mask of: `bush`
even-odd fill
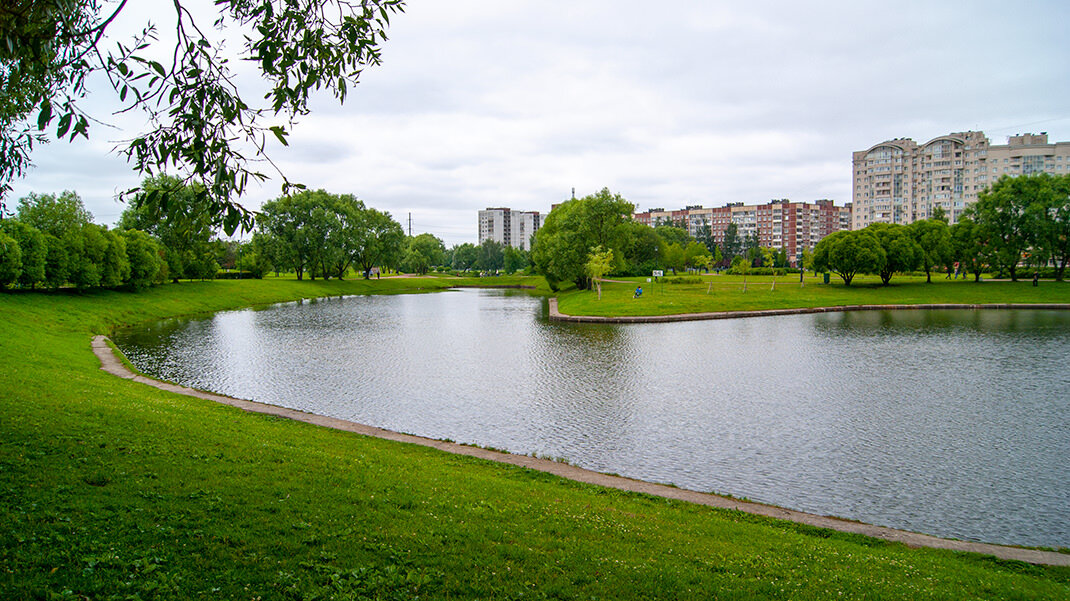
[[[263,273],[258,275],[252,272],[246,271],[230,271],[228,272],[220,272],[216,274],[215,279],[224,280],[258,279],[262,279]]]
[[[702,278],[697,276],[679,276],[677,277],[666,277],[661,279],[661,281],[670,284],[698,284],[702,283]]]
[[[0,231],[0,288],[3,288],[16,282],[21,272],[21,257],[22,253],[17,241],[12,237]]]

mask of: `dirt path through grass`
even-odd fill
[[[953,540],[771,506],[594,472],[556,461],[500,452],[448,442],[399,433],[375,427],[286,408],[209,393],[156,380],[137,374],[128,369],[108,345],[106,336],[96,336],[92,342],[92,349],[101,362],[101,369],[111,374],[163,390],[229,405],[251,412],[271,415],[358,434],[433,448],[445,452],[514,465],[551,474],[572,480],[601,486],[791,521],[816,527],[863,535],[904,544],[911,547],[928,547],[985,554],[1008,560],[1016,560],[1035,564],[1070,566],[1070,554]]]

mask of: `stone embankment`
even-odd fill
[[[137,374],[127,368],[107,343],[107,337],[97,335],[92,342],[93,351],[101,362],[101,369],[109,373],[163,390],[229,405],[251,412],[271,415],[358,434],[433,448],[438,450],[541,471],[572,480],[610,488],[646,494],[713,507],[733,510],[901,543],[911,547],[928,547],[991,555],[1001,559],[1070,567],[1070,554],[948,539],[786,509],[779,507],[746,501],[594,472],[561,462],[501,452],[405,434],[348,421],[266,404],[209,393],[156,380]],[[556,312],[556,299],[552,299],[552,309]],[[761,314],[766,312],[745,312]]]

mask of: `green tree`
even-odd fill
[[[752,267],[751,262],[741,255],[733,258],[729,273],[743,276],[743,286],[742,291],[746,293],[747,287],[747,277]]]
[[[776,269],[775,264],[777,253],[776,249],[769,247],[761,247],[760,249],[762,253],[763,265],[770,267],[772,272],[772,279],[771,290],[775,290],[776,276]]]
[[[81,291],[101,285],[105,260],[105,256],[108,251],[108,241],[104,234],[104,228],[98,225],[90,223],[79,228],[68,230],[63,239],[68,251],[68,274],[69,282]]]
[[[307,113],[312,92],[325,89],[341,102],[364,68],[380,64],[380,49],[391,15],[404,10],[402,0],[312,0],[300,3],[289,0],[217,0],[216,28],[241,31],[241,35],[208,36],[206,24],[195,22],[185,0],[173,0],[167,36],[160,36],[153,24],[126,42],[111,38],[109,28],[128,3],[106,3],[95,0],[16,0],[15,5],[0,10],[0,71],[5,77],[0,100],[0,200],[13,179],[22,177],[30,166],[31,147],[46,140],[53,125],[56,139],[87,137],[94,118],[83,110],[91,79],[110,83],[117,112],[142,112],[147,127],[120,149],[138,171],[147,175],[170,169],[183,173],[183,180],[203,184],[196,190],[212,216],[230,234],[239,226],[252,228],[252,215],[235,202],[250,182],[267,179],[254,165],[266,157],[268,139],[287,144],[287,127]],[[237,75],[223,48],[226,39],[245,39],[238,53],[242,64],[255,64],[267,85],[264,107],[247,101],[239,92]],[[295,187],[283,176],[283,193]],[[167,13],[155,13],[154,20],[167,19]],[[170,61],[158,62],[157,56],[170,56]]]
[[[675,242],[663,242],[660,246],[660,256],[662,264],[673,271],[674,276],[678,270],[684,270],[686,266],[686,256],[684,248],[679,244]]]
[[[676,243],[683,249],[686,245],[694,240],[690,235],[686,229],[672,225],[658,225],[654,229],[658,236],[667,243]]]
[[[145,232],[137,230],[125,230],[121,232],[125,241],[125,245],[129,266],[129,275],[127,282],[132,289],[140,290],[163,281],[165,263],[163,259],[164,251],[157,240]]]
[[[696,233],[695,240],[706,246],[712,256],[715,255],[715,251],[717,245],[712,233],[712,229],[709,223],[704,222],[698,229]]]
[[[579,199],[569,200],[557,206],[547,217],[543,225],[535,235],[532,253],[532,260],[538,272],[544,276],[552,289],[556,290],[560,282],[571,281],[584,290],[589,287],[590,281],[585,269],[589,249],[598,246],[614,251],[615,269],[623,266],[621,249],[625,244],[624,234],[629,230],[624,224],[631,221],[634,205],[605,188],[599,192]]]
[[[335,249],[333,253],[334,263],[333,267],[334,275],[341,280],[348,271],[359,251],[367,242],[370,232],[368,226],[368,208],[354,196],[349,194],[329,196],[328,202],[334,214],[334,220],[337,229],[331,234],[328,241]]]
[[[952,260],[960,262],[960,267],[964,273],[973,273],[976,282],[980,282],[980,277],[988,263],[988,249],[981,228],[970,217],[961,217],[954,225],[950,226],[949,231],[952,242]]]
[[[683,249],[685,266],[689,268],[699,269],[706,266],[711,256],[709,249],[700,242],[693,240]]]
[[[506,274],[513,274],[519,271],[522,271],[528,267],[530,263],[528,251],[510,246],[506,246],[503,250],[503,268]]]
[[[933,209],[930,219],[931,220],[942,222],[946,225],[948,224],[948,218],[945,210],[941,205],[936,205]]]
[[[1070,174],[1055,176],[1043,174],[1041,183],[1026,210],[1026,219],[1031,231],[1031,240],[1034,253],[1042,263],[1051,263],[1055,267],[1055,279],[1062,282],[1070,255]]]
[[[69,231],[79,228],[93,221],[93,216],[85,207],[79,195],[73,191],[65,191],[59,195],[31,193],[19,201],[17,212],[17,219],[37,229],[43,233],[61,238]]]
[[[797,259],[796,266],[802,271],[804,271],[812,269],[813,255],[809,248],[804,248],[802,252]]]
[[[931,271],[934,266],[943,265],[949,262],[952,252],[952,247],[950,231],[946,220],[934,219],[914,221],[909,227],[910,233],[919,246],[921,252],[920,263],[926,273],[927,283],[931,283]]]
[[[130,278],[131,270],[125,239],[116,231],[104,229],[101,232],[106,244],[101,266],[101,287],[116,288],[128,282]]]
[[[504,266],[504,255],[502,245],[494,240],[487,239],[479,246],[479,254],[476,263],[476,267],[483,271],[492,272],[496,272]]]
[[[837,274],[843,281],[849,287],[857,274],[878,271],[885,262],[884,251],[872,232],[864,230],[853,231],[841,230],[824,237],[816,246],[814,252],[814,268],[820,271],[827,270]]]
[[[599,301],[601,298],[601,288],[602,278],[612,269],[614,264],[613,251],[599,246],[591,249],[585,268],[587,275],[594,284],[597,290],[597,294]]]
[[[663,243],[652,227],[635,221],[628,221],[620,225],[619,232],[620,237],[619,258],[615,256],[615,261],[623,262],[622,273],[633,276],[649,276],[660,264],[658,258],[660,247]]]
[[[371,269],[376,266],[385,267],[393,267],[400,261],[405,235],[401,225],[392,218],[389,213],[370,208],[364,210],[364,224],[366,236],[361,247],[353,251],[353,263],[361,268],[365,279],[370,278]]]
[[[428,267],[433,266],[439,266],[445,263],[446,248],[442,240],[430,233],[423,233],[407,239],[407,244],[409,249],[423,256],[426,260]]]
[[[143,180],[141,186],[141,192],[134,203],[122,212],[118,225],[119,229],[144,231],[158,239],[165,252],[168,273],[175,283],[182,278],[194,279],[202,276],[209,263],[209,256],[215,253],[212,243],[216,230],[209,207],[201,200],[203,190],[199,184],[188,184],[178,177],[163,174]]]
[[[17,241],[12,237],[0,230],[0,288],[4,288],[13,284],[16,282],[21,272],[21,251]]]
[[[1022,257],[1030,245],[1029,216],[1026,210],[1048,183],[1046,174],[1011,177],[1004,175],[988,189],[980,193],[977,202],[968,207],[965,212],[979,227],[979,234],[990,249],[989,256],[990,262],[1002,272],[1008,272],[1013,280],[1017,281],[1017,268]]]
[[[57,289],[68,281],[69,273],[69,256],[68,247],[64,240],[48,234],[44,234],[46,242],[47,254],[46,254],[44,283],[53,290]]]
[[[312,265],[314,251],[311,247],[310,239],[305,228],[308,217],[313,212],[314,195],[287,195],[263,204],[257,220],[260,230],[268,235],[277,243],[275,259],[278,265],[295,273],[298,280],[302,280],[306,271]]]
[[[20,273],[17,279],[18,285],[23,288],[34,288],[36,284],[45,280],[45,269],[48,249],[45,236],[38,229],[20,221],[10,220],[0,220],[0,231],[4,231],[17,242],[21,253],[21,262]]]
[[[294,195],[311,197],[310,206],[311,210],[305,216],[302,233],[309,257],[309,267],[308,271],[311,280],[315,280],[317,274],[328,280],[332,274],[337,272],[339,262],[344,261],[343,238],[341,223],[328,193],[323,190],[310,191],[306,190]]]
[[[724,260],[729,262],[733,262],[734,258],[743,254],[743,242],[740,237],[738,231],[738,226],[734,223],[729,223],[725,230],[722,245]]]
[[[474,267],[479,257],[479,248],[470,243],[464,243],[454,247],[453,250],[452,266],[454,270],[465,272]]]
[[[743,235],[742,240],[742,252],[751,262],[751,266],[759,266],[762,256],[760,249],[760,245],[757,233],[755,233],[750,236]]]
[[[252,239],[241,247],[238,266],[241,271],[248,272],[253,278],[262,279],[267,273],[276,269],[274,259],[276,252],[276,240],[271,234],[259,231],[254,233]]]
[[[882,258],[879,262],[876,270],[884,286],[889,285],[890,280],[895,273],[912,271],[918,266],[922,259],[924,252],[920,246],[915,240],[910,229],[902,225],[885,223],[873,223],[862,232],[869,232],[873,234],[880,245]]]
[[[404,251],[400,266],[400,270],[410,273],[415,273],[421,275],[426,274],[430,267],[427,257],[411,247],[409,247]]]

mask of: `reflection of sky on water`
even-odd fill
[[[714,490],[800,509],[954,537],[1021,544],[1070,546],[1070,477],[1070,373],[1065,362],[1070,350],[1070,313],[1020,311],[915,311],[840,313],[684,323],[615,325],[549,323],[543,300],[525,294],[467,290],[425,295],[335,298],[280,305],[269,310],[225,312],[203,320],[172,320],[115,338],[140,369],[189,385],[417,434],[566,459],[584,467],[700,490]]]

